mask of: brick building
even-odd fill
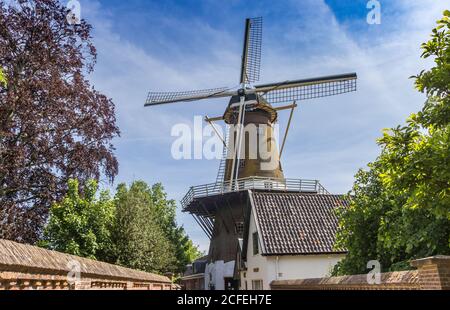
[[[183,276],[180,280],[181,285],[182,289],[189,290],[205,290],[205,270],[207,263],[209,257],[205,256],[196,260],[192,264],[188,265],[186,270],[183,275]]]

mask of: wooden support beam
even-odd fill
[[[202,229],[209,239],[213,238],[212,237],[212,236],[208,228],[198,219],[196,215],[192,214],[192,215],[194,219],[197,223]]]
[[[294,109],[299,106],[295,103],[290,105],[284,106],[273,108],[277,111],[292,109]]]
[[[211,120],[211,119],[206,116],[205,119],[205,121],[209,123],[215,132],[218,137],[222,142],[225,148],[229,148],[228,147],[224,138],[219,132]],[[226,136],[226,133],[225,134]]]
[[[212,221],[207,221],[206,218],[210,218],[214,216],[207,210],[207,209],[203,203],[203,202],[199,201],[201,202],[199,202],[206,214],[207,215],[203,217],[203,218],[210,228],[212,232],[214,228],[214,223],[213,225]]]
[[[213,122],[222,121],[223,119],[222,115],[221,117],[216,117],[210,118],[206,116],[205,119],[206,122]]]
[[[284,149],[288,133],[290,128],[293,115],[294,111],[297,106],[298,105],[294,102],[290,107],[291,110],[287,126],[283,140],[283,141],[280,152],[279,157],[279,159],[281,159]]]

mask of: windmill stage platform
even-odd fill
[[[296,179],[278,179],[258,177],[246,177],[233,182],[233,186],[230,181],[206,184],[190,187],[188,192],[181,201],[181,204],[184,212],[195,212],[196,206],[201,198],[208,198],[229,193],[251,190],[259,190],[281,192],[296,192],[320,194],[329,194],[329,192],[322,186],[318,180]]]
[[[248,198],[247,191],[251,190],[253,191],[276,192],[328,195],[329,193],[321,184],[318,180],[298,179],[284,178],[286,179],[279,179],[263,177],[247,177],[232,182],[228,181],[192,186],[181,201],[182,211],[192,214],[200,226],[202,226],[207,235],[212,234],[214,219],[217,211],[224,207],[229,207],[236,204],[244,204]]]

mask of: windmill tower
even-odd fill
[[[262,17],[246,19],[243,51],[239,84],[237,89],[225,87],[202,90],[175,92],[149,92],[145,106],[153,106],[178,102],[186,102],[216,98],[231,97],[222,116],[204,119],[217,131],[213,123],[220,121],[224,122],[231,128],[225,138],[221,136],[224,146],[224,154],[215,183],[191,187],[181,202],[184,211],[192,214],[211,241],[209,253],[210,269],[215,279],[209,281],[210,287],[223,288],[218,284],[225,278],[224,271],[232,269],[228,263],[234,266],[239,240],[243,233],[242,224],[248,208],[247,190],[307,192],[318,194],[327,193],[317,180],[285,179],[280,159],[283,152],[293,113],[298,101],[336,95],[356,91],[356,73],[352,73],[314,78],[284,81],[260,85],[253,85],[259,80],[260,72],[262,37]],[[277,121],[279,111],[290,110],[290,116],[280,150],[276,146],[273,126]]]

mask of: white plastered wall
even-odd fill
[[[297,255],[275,256],[262,256],[261,254],[253,255],[253,241],[252,234],[257,231],[257,224],[252,210],[250,222],[247,251],[247,272],[241,272],[241,289],[245,289],[245,282],[246,280],[248,289],[252,289],[252,280],[263,280],[263,289],[267,290],[270,289],[270,283],[275,280],[284,280],[301,279],[323,277],[328,276],[334,265],[344,257],[344,254],[314,255]],[[263,246],[260,237],[259,244],[260,253]]]
[[[205,271],[205,290],[209,290],[212,284],[216,290],[225,290],[225,278],[229,277],[233,277],[235,261],[230,261],[225,263],[224,261],[216,261],[207,265]]]

